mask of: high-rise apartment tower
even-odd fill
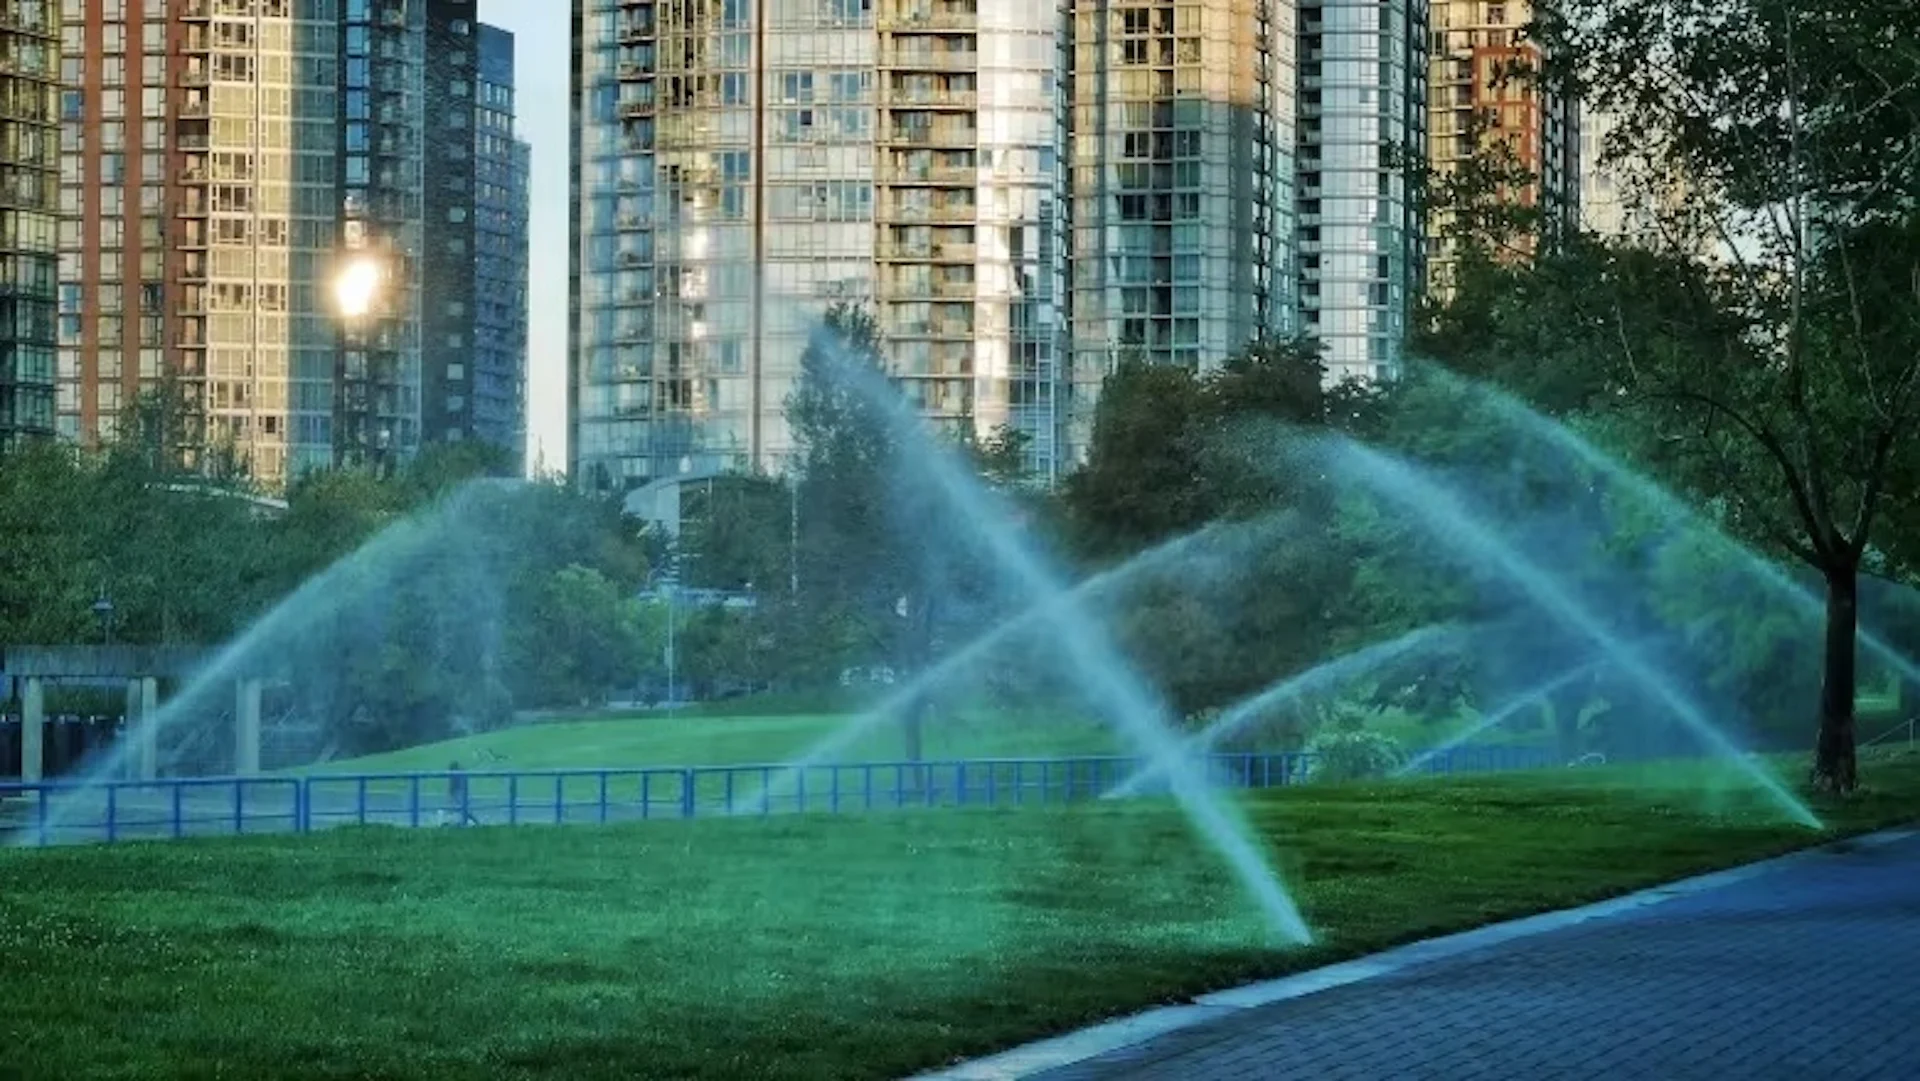
[[[18,0],[0,8],[0,52],[8,61],[0,70],[0,452],[23,439],[51,437],[55,432],[55,325],[59,144],[59,54],[60,8],[56,0]]]
[[[1433,44],[1430,66],[1429,162],[1437,176],[1452,176],[1470,157],[1503,147],[1502,163],[1529,173],[1533,181],[1491,195],[1541,212],[1543,227],[1572,224],[1578,213],[1581,142],[1577,109],[1558,95],[1544,93],[1530,74],[1539,71],[1544,58],[1539,45],[1524,36],[1533,8],[1526,0],[1432,0]],[[1442,294],[1448,287],[1455,243],[1450,216],[1442,210],[1430,216],[1431,287]],[[1532,253],[1533,236],[1506,239],[1505,256],[1522,259]]]
[[[110,436],[136,396],[163,389],[186,419],[168,429],[183,461],[229,450],[257,480],[273,486],[297,471],[345,462],[390,463],[463,426],[474,303],[475,14],[473,0],[107,0],[68,20],[62,32],[61,212],[57,423],[64,434],[88,442]],[[345,308],[339,286],[347,279],[361,286]]]
[[[1035,467],[1048,471],[1057,460],[1066,327],[1065,107],[1056,92],[1066,76],[1062,7],[1001,0],[575,0],[573,297],[570,315],[570,473],[593,489],[620,490],[728,469],[783,469],[794,450],[784,411],[810,328],[828,306],[845,300],[871,308],[904,392],[935,422],[979,432],[1007,423],[1028,433]]]
[[[1122,355],[1199,368],[1218,364],[1253,339],[1294,330],[1294,159],[1296,90],[1294,6],[1286,0],[1078,0],[1074,14],[1073,130],[1073,442],[1084,450],[1100,383]]]

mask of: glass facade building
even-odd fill
[[[87,444],[112,437],[127,408],[142,394],[163,389],[177,402],[181,419],[168,427],[178,459],[190,466],[214,450],[233,454],[255,479],[271,488],[298,471],[345,462],[387,462],[446,432],[430,427],[464,392],[445,376],[464,359],[473,323],[474,0],[174,0],[170,3],[64,0],[61,58],[56,428]],[[336,304],[334,282],[346,267],[363,262],[379,269],[369,309],[350,318]],[[423,377],[423,332],[435,349],[432,384]]]
[[[1323,341],[1333,376],[1391,376],[1425,275],[1425,221],[1411,177],[1427,148],[1427,0],[1064,0],[1036,5],[1004,0],[575,0],[570,470],[583,485],[611,491],[730,469],[780,469],[792,449],[783,412],[809,326],[831,302],[853,301],[874,311],[897,382],[931,420],[980,432],[1006,423],[1030,436],[1030,468],[1055,477],[1083,455],[1101,382],[1125,354],[1206,369],[1261,336],[1309,332]]]
[[[55,432],[55,378],[59,139],[59,80],[60,8],[56,0],[16,0],[0,8],[0,53],[7,61],[0,69],[0,451],[24,439],[51,437]]]
[[[1425,222],[1411,166],[1426,153],[1428,8],[1425,0],[1305,0],[1300,4],[1298,214],[1297,236],[1302,329],[1321,340],[1330,377],[1389,378],[1399,365],[1411,308],[1425,282]]]
[[[1543,59],[1539,46],[1525,38],[1524,29],[1533,16],[1531,4],[1521,0],[1432,0],[1431,21],[1429,163],[1436,174],[1448,175],[1485,146],[1504,142],[1513,163],[1534,175],[1536,182],[1502,196],[1520,205],[1540,207],[1552,223],[1569,224],[1578,214],[1581,151],[1579,115],[1570,103],[1554,95],[1544,95],[1519,72],[1538,69]],[[1453,243],[1444,212],[1436,212],[1430,219],[1430,289],[1443,294],[1448,287]],[[1531,252],[1530,241],[1522,238],[1512,256],[1523,257]],[[1473,121],[1480,120],[1477,140]]]
[[[477,77],[475,82],[473,247],[475,258],[469,424],[465,434],[507,449],[517,463],[526,456],[525,387],[528,340],[529,179],[530,149],[514,132],[514,40],[511,33],[482,24],[477,37]]]
[[[622,491],[666,478],[723,470],[783,468],[794,450],[783,412],[811,326],[831,303],[856,302],[875,312],[896,377],[931,419],[979,431],[1007,423],[1027,431],[1040,469],[1058,454],[1058,386],[1066,336],[1063,112],[1052,90],[1064,78],[1061,9],[994,0],[923,0],[576,0],[569,472],[591,488]]]
[[[1100,383],[1123,354],[1200,368],[1218,364],[1254,338],[1294,330],[1295,28],[1291,3],[1260,0],[1081,0],[1075,7],[1073,34],[1073,334],[1074,444],[1084,448]]]

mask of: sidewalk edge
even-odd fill
[[[1522,917],[1417,942],[1288,976],[1197,996],[1188,1003],[1155,1008],[914,1076],[908,1081],[1011,1081],[1099,1056],[1244,1010],[1299,998],[1447,958],[1724,887],[1838,853],[1881,847],[1920,836],[1920,826],[1905,826],[1834,840],[1765,860],[1694,876],[1583,906]]]

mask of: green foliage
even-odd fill
[[[734,475],[716,478],[702,486],[689,486],[682,494],[682,524],[678,550],[681,581],[688,586],[735,591],[788,592],[796,569],[792,564],[795,494],[784,480],[756,475]]]
[[[1314,781],[1341,782],[1377,779],[1389,776],[1407,760],[1405,750],[1392,738],[1382,733],[1347,727],[1334,727],[1316,733],[1306,746],[1306,752],[1315,755],[1312,777]]]
[[[643,649],[651,636],[644,636],[637,601],[600,570],[575,563],[537,576],[529,602],[517,608],[507,639],[505,670],[513,675],[514,700],[526,707],[591,703],[612,688],[631,681],[643,663]]]

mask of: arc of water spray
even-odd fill
[[[1175,759],[1169,776],[1174,797],[1196,827],[1229,864],[1275,931],[1295,944],[1312,942],[1312,932],[1274,870],[1249,837],[1248,828],[1184,761],[1178,759],[1178,742],[1155,695],[1126,662],[1100,625],[1073,605],[1051,605],[1046,618],[1086,695],[1123,728],[1140,752],[1149,757]],[[1010,528],[1011,516],[950,454],[932,445],[922,423],[878,372],[851,367],[859,389],[887,412],[905,460],[919,470],[945,500],[963,528],[971,531],[1001,569],[1034,595],[1048,599],[1065,591],[1053,574]],[[817,336],[816,344],[835,345]]]
[[[1595,661],[1584,664],[1525,690],[1464,731],[1411,759],[1394,772],[1394,777],[1404,777],[1416,772],[1432,760],[1465,744],[1473,738],[1507,720],[1529,705],[1546,698],[1563,687],[1595,671],[1603,662]]]
[[[1469,382],[1434,365],[1428,368],[1456,391],[1470,389],[1484,396],[1499,412],[1516,421],[1540,441],[1569,454],[1588,467],[1624,485],[1667,518],[1691,524],[1707,532],[1715,543],[1740,556],[1748,573],[1783,596],[1810,616],[1824,619],[1825,603],[1817,594],[1785,573],[1782,569],[1712,523],[1694,507],[1654,481],[1623,464],[1568,427],[1542,415],[1503,390]],[[1920,684],[1920,665],[1865,627],[1857,630],[1858,643],[1913,684]]]
[[[365,593],[356,578],[366,567],[420,551],[425,542],[435,539],[429,528],[466,510],[478,492],[513,486],[516,482],[486,479],[466,483],[426,511],[392,522],[359,548],[307,580],[223,648],[188,680],[177,695],[152,714],[140,717],[82,779],[78,790],[51,799],[45,828],[50,831],[63,826],[76,803],[87,795],[87,789],[122,771],[128,754],[146,741],[152,741],[195,704],[224,689],[260,663],[257,651],[300,629],[317,612],[338,611],[343,599]],[[26,843],[27,834],[22,834],[19,843]]]
[[[1797,823],[1815,829],[1823,828],[1821,821],[1775,777],[1747,756],[1707,719],[1701,709],[1643,661],[1553,577],[1469,513],[1442,485],[1421,476],[1409,464],[1345,439],[1329,441],[1331,464],[1421,517],[1439,538],[1466,556],[1500,564],[1507,576],[1542,608],[1590,639],[1613,664],[1668,708],[1711,749],[1731,759]]]
[[[1159,573],[1210,542],[1240,534],[1250,541],[1281,523],[1282,515],[1260,519],[1246,526],[1208,526],[1166,542],[1025,609],[977,637],[921,673],[906,686],[851,720],[793,760],[745,801],[739,814],[764,814],[777,790],[796,781],[808,769],[833,757],[913,704],[927,692],[970,669],[1013,639],[1057,615],[1060,608],[1090,604],[1144,576]]]
[[[1421,628],[1387,641],[1376,643],[1298,673],[1292,674],[1228,708],[1216,720],[1181,746],[1180,754],[1189,759],[1198,759],[1223,739],[1229,737],[1276,706],[1339,680],[1423,647],[1459,630],[1458,626],[1443,624]],[[1109,790],[1102,798],[1115,799],[1135,795],[1144,784],[1160,775],[1168,763],[1155,760]]]

